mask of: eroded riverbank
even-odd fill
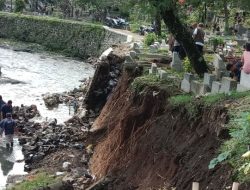
[[[22,104],[27,105],[36,104],[41,116],[38,120],[45,120],[45,118],[56,118],[59,123],[62,123],[72,116],[73,112],[72,110],[70,115],[68,105],[61,104],[57,107],[50,110],[45,107],[42,95],[48,93],[60,93],[72,90],[80,85],[80,80],[89,78],[93,76],[94,69],[91,65],[78,60],[71,59],[58,55],[50,55],[46,53],[32,53],[20,51],[15,51],[12,49],[4,48],[0,48],[0,65],[2,73],[2,77],[5,77],[16,80],[21,81],[21,83],[10,84],[9,82],[5,83],[0,83],[0,93],[5,101],[11,99],[14,106],[19,106]],[[3,158],[1,161],[1,168],[8,168],[8,170],[4,170],[4,172],[0,172],[0,189],[3,189],[8,175],[11,174],[19,174],[23,173],[23,169],[24,163],[16,163],[16,161],[22,159],[21,149],[17,142],[13,150],[10,154],[5,154],[3,146],[0,147],[2,152]]]

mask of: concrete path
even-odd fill
[[[131,31],[120,29],[111,28],[107,26],[103,26],[105,29],[113,32],[122,34],[128,36],[128,42],[136,42],[143,41],[144,37],[145,36],[138,35],[140,34],[132,33]]]

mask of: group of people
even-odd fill
[[[250,74],[250,43],[246,43],[246,45],[244,47],[244,51],[240,62],[237,61],[232,63],[228,63],[226,67],[227,70],[230,71],[230,77],[238,81],[240,81],[241,71],[242,71],[247,74]]]
[[[12,119],[12,114],[13,110],[12,105],[12,101],[10,100],[6,103],[3,99],[1,95],[0,96],[0,136],[1,138],[4,132],[5,136],[6,146],[8,148],[13,147],[13,140],[16,124],[15,120]]]
[[[205,33],[203,29],[204,29],[204,24],[202,23],[196,24],[195,22],[190,28],[190,32],[194,40],[196,46],[199,52],[202,54],[203,52],[204,43]],[[184,58],[186,55],[185,51],[183,47],[180,42],[179,42],[175,39],[173,35],[170,35],[168,42],[170,49],[173,52],[177,52],[179,54],[180,58]]]

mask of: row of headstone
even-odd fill
[[[196,80],[193,74],[187,73],[185,74],[181,84],[181,89],[186,92],[191,92],[197,95],[203,95],[209,93],[215,94],[216,93],[229,93],[229,92],[237,89],[237,81],[234,80],[227,76],[230,75],[226,69],[226,68],[225,64],[220,56],[221,55],[215,54],[214,57],[213,65],[215,69],[214,73],[213,74],[207,73],[204,74],[204,78],[202,82],[198,80]]]
[[[160,49],[165,50],[169,50],[169,46],[166,44],[165,40],[161,40],[163,41],[160,43],[158,42],[154,42],[154,44],[150,45],[149,48],[150,53],[157,53]]]
[[[151,68],[149,70],[149,74],[157,75],[161,80],[165,80],[169,77],[166,71],[158,67],[157,67],[156,63],[152,63],[151,66]]]
[[[184,78],[181,83],[181,89],[185,92],[189,93],[190,92],[194,93],[196,95],[204,95],[208,93],[216,94],[217,93],[228,93],[231,91],[236,90],[237,86],[237,81],[234,80],[229,77],[223,77],[221,81],[221,82],[216,80],[216,75],[207,73],[204,74],[204,79],[202,82],[198,80],[195,80],[195,78],[193,74],[187,73],[184,76]]]

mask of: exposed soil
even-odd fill
[[[188,118],[187,110],[181,107],[175,108],[168,103],[167,99],[172,93],[154,87],[146,88],[143,93],[136,94],[129,89],[129,85],[133,78],[133,74],[125,73],[119,82],[115,91],[108,100],[100,115],[96,120],[92,127],[92,131],[103,133],[97,142],[91,162],[91,172],[99,179],[105,176],[110,176],[116,179],[106,189],[117,189],[121,190],[136,189],[158,189],[165,186],[168,189],[175,188],[178,190],[190,190],[193,181],[199,181],[201,189],[218,190],[229,189],[233,182],[232,179],[233,175],[231,166],[222,164],[211,170],[208,169],[209,162],[216,156],[219,147],[224,138],[228,138],[228,130],[223,127],[226,122],[228,117],[226,108],[222,105],[212,108],[200,107],[198,115],[195,119]],[[240,189],[245,190],[249,189],[250,185],[241,185]]]

